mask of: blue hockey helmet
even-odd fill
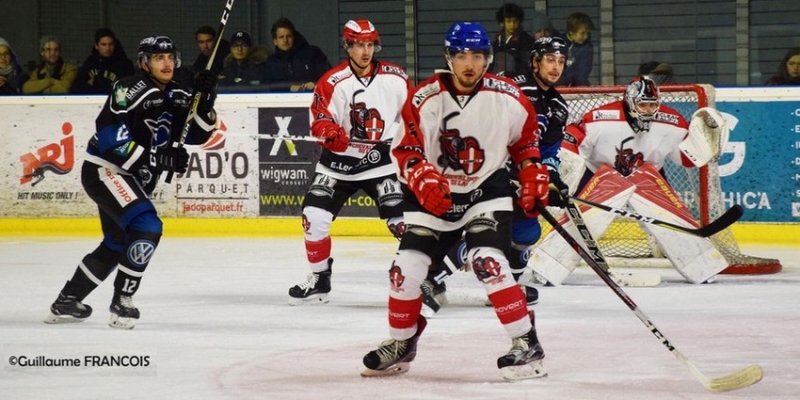
[[[478,22],[456,22],[448,29],[445,40],[445,52],[452,54],[467,51],[478,51],[491,53],[492,45],[491,40],[483,26]]]

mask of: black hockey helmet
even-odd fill
[[[534,42],[530,55],[531,58],[536,61],[540,61],[545,54],[556,54],[568,57],[568,48],[566,42],[561,38],[557,36],[546,36],[538,39]]]
[[[137,51],[138,60],[143,63],[147,63],[151,54],[163,54],[165,53],[174,54],[176,62],[175,68],[179,68],[181,63],[180,58],[180,53],[171,39],[167,36],[150,36],[141,40],[138,46],[138,53]]]

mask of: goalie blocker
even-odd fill
[[[650,163],[646,163],[626,178],[609,166],[602,166],[587,184],[579,197],[617,208],[622,208],[628,205],[641,215],[660,219],[674,224],[691,228],[700,227],[685,206],[657,170]],[[639,222],[640,226],[655,239],[655,243],[679,273],[691,283],[703,283],[727,267],[727,262],[708,239],[689,235],[665,228]],[[580,257],[558,233],[552,230],[532,251],[528,265],[551,284],[560,285],[579,263]],[[612,222],[615,216],[599,209],[581,205],[580,209],[591,235],[599,239]],[[579,235],[573,223],[564,215],[558,222],[573,236]]]

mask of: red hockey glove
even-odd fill
[[[325,139],[321,143],[322,146],[327,149],[334,152],[343,152],[348,148],[349,142],[349,137],[344,128],[337,126],[331,126],[323,131],[319,138]]]
[[[428,211],[437,216],[443,215],[452,205],[452,200],[450,194],[449,182],[444,178],[432,164],[423,161],[413,165],[407,171],[407,179],[409,188],[411,189],[422,206]]]
[[[533,163],[520,170],[519,174],[520,190],[519,199],[516,201],[528,217],[535,217],[539,215],[534,206],[538,203],[544,206],[547,206],[548,196],[549,178],[547,169],[538,163]]]

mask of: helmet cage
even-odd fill
[[[636,78],[627,86],[623,99],[631,118],[636,124],[640,131],[648,131],[650,127],[650,123],[658,112],[661,100],[656,83],[648,76],[644,75]],[[651,113],[641,112],[638,106],[641,103],[656,103],[655,110]]]

